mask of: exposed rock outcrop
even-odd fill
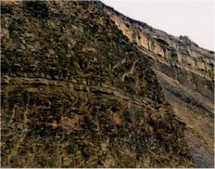
[[[185,126],[171,113],[172,109],[165,100],[160,86],[147,58],[133,45],[129,43],[127,38],[119,30],[103,10],[103,5],[97,2],[24,1],[15,4],[11,3],[2,4],[1,26],[2,30],[2,115],[1,119],[2,137],[1,141],[2,157],[2,166],[8,167],[141,167],[182,166],[186,167],[194,165],[190,156],[183,131]]]
[[[190,146],[194,150],[193,157],[198,164],[198,167],[213,167],[214,163],[214,151],[213,153],[214,146],[213,142],[214,142],[214,96],[214,52],[201,48],[185,36],[175,37],[164,32],[153,28],[144,23],[137,21],[131,19],[110,8],[106,8],[106,11],[118,27],[128,38],[130,42],[136,44],[140,51],[141,51],[150,58],[153,64],[153,68],[162,87],[166,99],[172,106],[176,115],[185,123],[193,129],[188,129],[188,136],[193,134],[189,132],[194,132],[194,139],[188,138],[189,142],[193,140],[194,143],[189,143],[191,145],[196,145],[195,141],[195,137],[202,139],[196,139],[199,145],[204,146],[201,148]]]
[[[206,50],[200,47],[189,39],[189,38],[185,36],[181,36],[178,38],[168,34],[160,30],[155,29],[151,27],[144,23],[130,19],[117,12],[110,8],[106,8],[106,11],[115,22],[118,27],[123,33],[125,35],[129,38],[130,42],[135,43],[139,46],[150,51],[158,56],[156,59],[163,61],[169,65],[178,67],[195,73],[208,79],[212,80],[214,76],[213,68],[214,66],[214,52]]]
[[[125,18],[119,15],[110,15],[105,9],[109,10],[101,2],[59,1],[19,1],[1,4],[1,32],[2,36],[1,67],[2,71],[1,114],[1,166],[6,167],[119,167],[193,167],[197,164],[193,161],[185,133],[186,124],[173,113],[174,107],[172,108],[165,98],[167,93],[162,88],[166,76],[172,79],[174,75],[168,75],[174,62],[169,60],[171,54],[165,54],[161,44],[168,46],[164,43],[174,43],[160,37],[151,41],[141,34],[138,43],[146,45],[141,48],[129,42],[131,30],[125,33],[126,29],[122,29]],[[200,78],[211,79],[210,71],[201,70],[205,74]],[[170,66],[167,73],[162,71],[167,67],[161,67],[164,65]],[[200,68],[194,68],[189,72],[195,73]],[[157,67],[152,66],[155,60],[159,63]],[[177,61],[177,64],[182,66],[182,62]],[[123,20],[117,21],[120,16]],[[177,58],[180,52],[176,51]]]

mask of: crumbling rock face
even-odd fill
[[[214,57],[214,52],[206,50],[201,48],[185,36],[180,36],[179,38],[169,35],[162,31],[153,28],[144,23],[133,20],[119,13],[113,9],[108,7],[109,8],[104,8],[111,18],[124,35],[126,35],[131,43],[136,44],[137,48],[150,59],[151,63],[153,63],[153,68],[162,87],[165,98],[171,105],[177,117],[187,124],[188,128],[188,141],[195,161],[198,167],[214,167],[214,133]],[[191,134],[196,137],[190,138]]]
[[[107,86],[90,86],[75,84],[69,82],[49,81],[46,85],[38,83],[37,79],[30,79],[10,78],[10,85],[3,85],[2,101],[2,166],[21,167],[145,167],[152,166],[156,167],[173,166],[190,166],[193,164],[189,160],[186,144],[183,138],[183,125],[178,122],[169,110],[168,105],[156,108],[148,102],[141,101],[141,99],[135,99],[122,92],[118,89],[113,89]]]
[[[195,86],[194,90],[206,95],[212,99],[213,99],[213,93],[212,93],[214,73],[213,69],[214,67],[214,52],[203,49],[191,41],[185,36],[180,36],[179,38],[169,35],[162,31],[153,28],[144,23],[138,22],[128,18],[110,8],[106,8],[106,10],[109,15],[121,31],[129,38],[130,42],[135,43],[141,48],[146,49],[156,56],[155,57],[148,55],[150,57],[157,60],[160,64],[164,64],[165,68],[169,66],[171,70],[174,68],[179,70],[172,75],[167,74],[168,76],[172,76],[181,83],[184,83],[184,80],[177,78],[177,74],[180,74],[180,72],[185,72],[185,74],[191,74],[197,78],[197,81],[202,81],[203,78],[207,82],[204,90],[202,90],[202,86]],[[192,84],[193,82],[192,80],[188,86],[192,89],[193,88]],[[159,68],[163,72],[165,69]]]
[[[2,48],[1,58],[2,71],[1,114],[1,166],[6,167],[191,167],[195,166],[191,157],[184,134],[185,124],[179,121],[173,113],[172,109],[165,99],[161,87],[147,55],[142,53],[135,45],[128,42],[128,38],[121,32],[104,10],[104,5],[99,2],[45,1],[21,1],[16,3],[2,3],[1,8],[2,12],[1,19]]]

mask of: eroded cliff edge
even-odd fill
[[[165,32],[151,27],[145,23],[133,20],[119,13],[111,8],[106,8],[106,11],[115,22],[118,27],[123,33],[125,35],[129,38],[130,42],[135,43],[140,47],[142,47],[153,53],[157,56],[156,60],[162,61],[169,65],[181,68],[196,74],[203,77],[207,79],[213,80],[214,76],[213,67],[214,69],[214,52],[201,48],[187,37],[185,36],[176,37],[168,34]]]
[[[133,20],[127,17],[111,8],[107,7],[105,9],[122,33],[128,37],[129,41],[137,46],[141,52],[147,55],[153,65],[153,68],[162,87],[166,99],[171,105],[177,117],[187,124],[188,129],[187,136],[187,140],[188,140],[193,153],[193,157],[200,168],[201,167],[213,167],[214,165],[214,107],[214,52],[201,48],[187,37],[185,36],[175,37],[166,33],[163,31],[155,29],[145,23]]]
[[[128,38],[120,31],[104,10],[104,6],[100,2],[44,1],[21,1],[1,4],[1,32],[2,36],[1,51],[1,131],[1,166],[6,167],[129,167],[190,167],[194,166],[184,134],[185,125],[176,118],[170,105],[166,102],[160,85],[146,54],[141,53],[136,46],[128,42]]]

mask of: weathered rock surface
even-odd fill
[[[214,69],[214,52],[206,50],[200,47],[189,39],[189,38],[185,36],[181,36],[178,38],[168,34],[160,30],[155,29],[151,27],[144,23],[130,19],[115,11],[111,8],[106,8],[106,10],[109,15],[118,27],[123,33],[125,35],[129,38],[130,42],[135,43],[139,46],[150,51],[157,56],[156,60],[165,62],[168,65],[174,66],[188,71],[203,77],[207,79],[213,80],[214,76],[213,67]]]
[[[166,101],[166,92],[162,89],[164,76],[162,70],[162,64],[158,64],[158,68],[153,66],[151,58],[158,58],[158,53],[154,53],[146,48],[140,48],[136,45],[129,42],[130,37],[125,36],[112,19],[101,2],[24,1],[1,3],[1,33],[2,37],[1,50],[1,69],[2,73],[1,104],[1,167],[191,167],[195,166],[185,133],[186,123],[183,119],[179,120],[173,112],[174,108]],[[207,72],[204,79],[211,79],[211,74]],[[162,53],[160,49],[151,44],[151,48],[156,48],[155,51]],[[205,103],[204,108],[211,105]],[[157,63],[169,63],[167,61]]]
[[[133,20],[115,11],[111,8],[106,8],[106,11],[118,27],[128,38],[130,42],[136,44],[141,51],[150,58],[153,64],[153,68],[162,87],[165,98],[171,105],[177,117],[181,119],[185,123],[193,129],[188,129],[189,136],[194,134],[189,132],[194,132],[195,137],[200,138],[201,141],[198,139],[198,145],[193,138],[188,138],[189,144],[191,147],[194,160],[198,161],[197,167],[213,167],[214,165],[214,121],[214,52],[206,50],[201,48],[185,36],[180,36],[179,38],[169,35],[162,31],[153,28],[144,23]],[[206,151],[202,152],[198,152],[204,144]]]

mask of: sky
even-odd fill
[[[196,43],[201,47],[211,50],[215,49],[215,0],[153,0],[101,0],[102,2],[127,16],[136,20],[142,21],[153,27],[157,29],[163,30],[169,34],[176,36],[184,35],[189,37],[192,41]]]

